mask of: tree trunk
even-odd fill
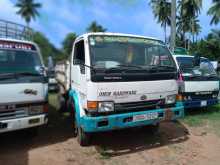
[[[166,26],[167,28],[166,24],[165,22],[164,29],[165,41],[164,39],[165,43],[166,45],[167,43],[167,31]]]

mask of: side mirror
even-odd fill
[[[35,69],[38,73],[42,75],[46,74],[48,70],[44,67],[42,66],[36,66]]]
[[[196,66],[200,66],[201,60],[200,56],[199,55],[195,55],[194,58],[193,65]]]

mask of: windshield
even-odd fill
[[[183,76],[205,76],[216,75],[216,73],[213,67],[213,66],[209,60],[204,58],[201,58],[201,61],[199,66],[194,66],[194,58],[192,57],[178,57],[176,58],[177,60],[179,65],[182,72],[183,72]]]
[[[38,69],[41,65],[41,63],[40,58],[37,52],[31,51],[12,50],[0,49],[0,74],[7,73],[16,73],[25,72],[36,73],[38,72],[37,67]]]
[[[129,37],[111,36],[91,36],[89,39],[90,46],[91,64],[94,68],[110,69],[115,68],[119,68],[126,67],[132,70],[138,69],[155,68],[159,66],[164,66],[164,70],[172,68],[172,70],[176,68],[175,64],[169,51],[163,43],[159,41],[142,38]]]

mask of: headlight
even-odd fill
[[[113,112],[114,110],[114,103],[112,102],[99,102],[98,105],[98,112],[102,113],[107,112]]]
[[[29,109],[29,115],[33,115],[40,114],[44,112],[44,107],[42,106],[31,106]]]
[[[176,95],[170,95],[166,97],[166,104],[174,104],[176,101]]]

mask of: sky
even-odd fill
[[[142,35],[151,37],[155,37],[160,39],[164,39],[164,32],[162,27],[157,22],[154,18],[151,8],[149,5],[149,0],[34,0],[43,4],[42,8],[40,10],[40,17],[35,20],[31,22],[30,26],[36,30],[41,32],[45,34],[48,39],[58,48],[61,48],[62,42],[66,35],[71,32],[75,32],[79,35],[85,33],[88,26],[91,22],[95,20],[104,27],[108,29],[109,32],[116,32],[134,34]],[[16,14],[17,9],[14,5],[17,0],[0,0],[0,19],[7,20],[23,24],[25,24],[21,17]],[[220,28],[220,25],[216,26],[210,26],[211,17],[206,14],[208,10],[212,4],[212,0],[203,0],[203,7],[199,19],[202,27],[202,31],[199,37],[201,38],[206,36],[210,31],[212,29]]]

